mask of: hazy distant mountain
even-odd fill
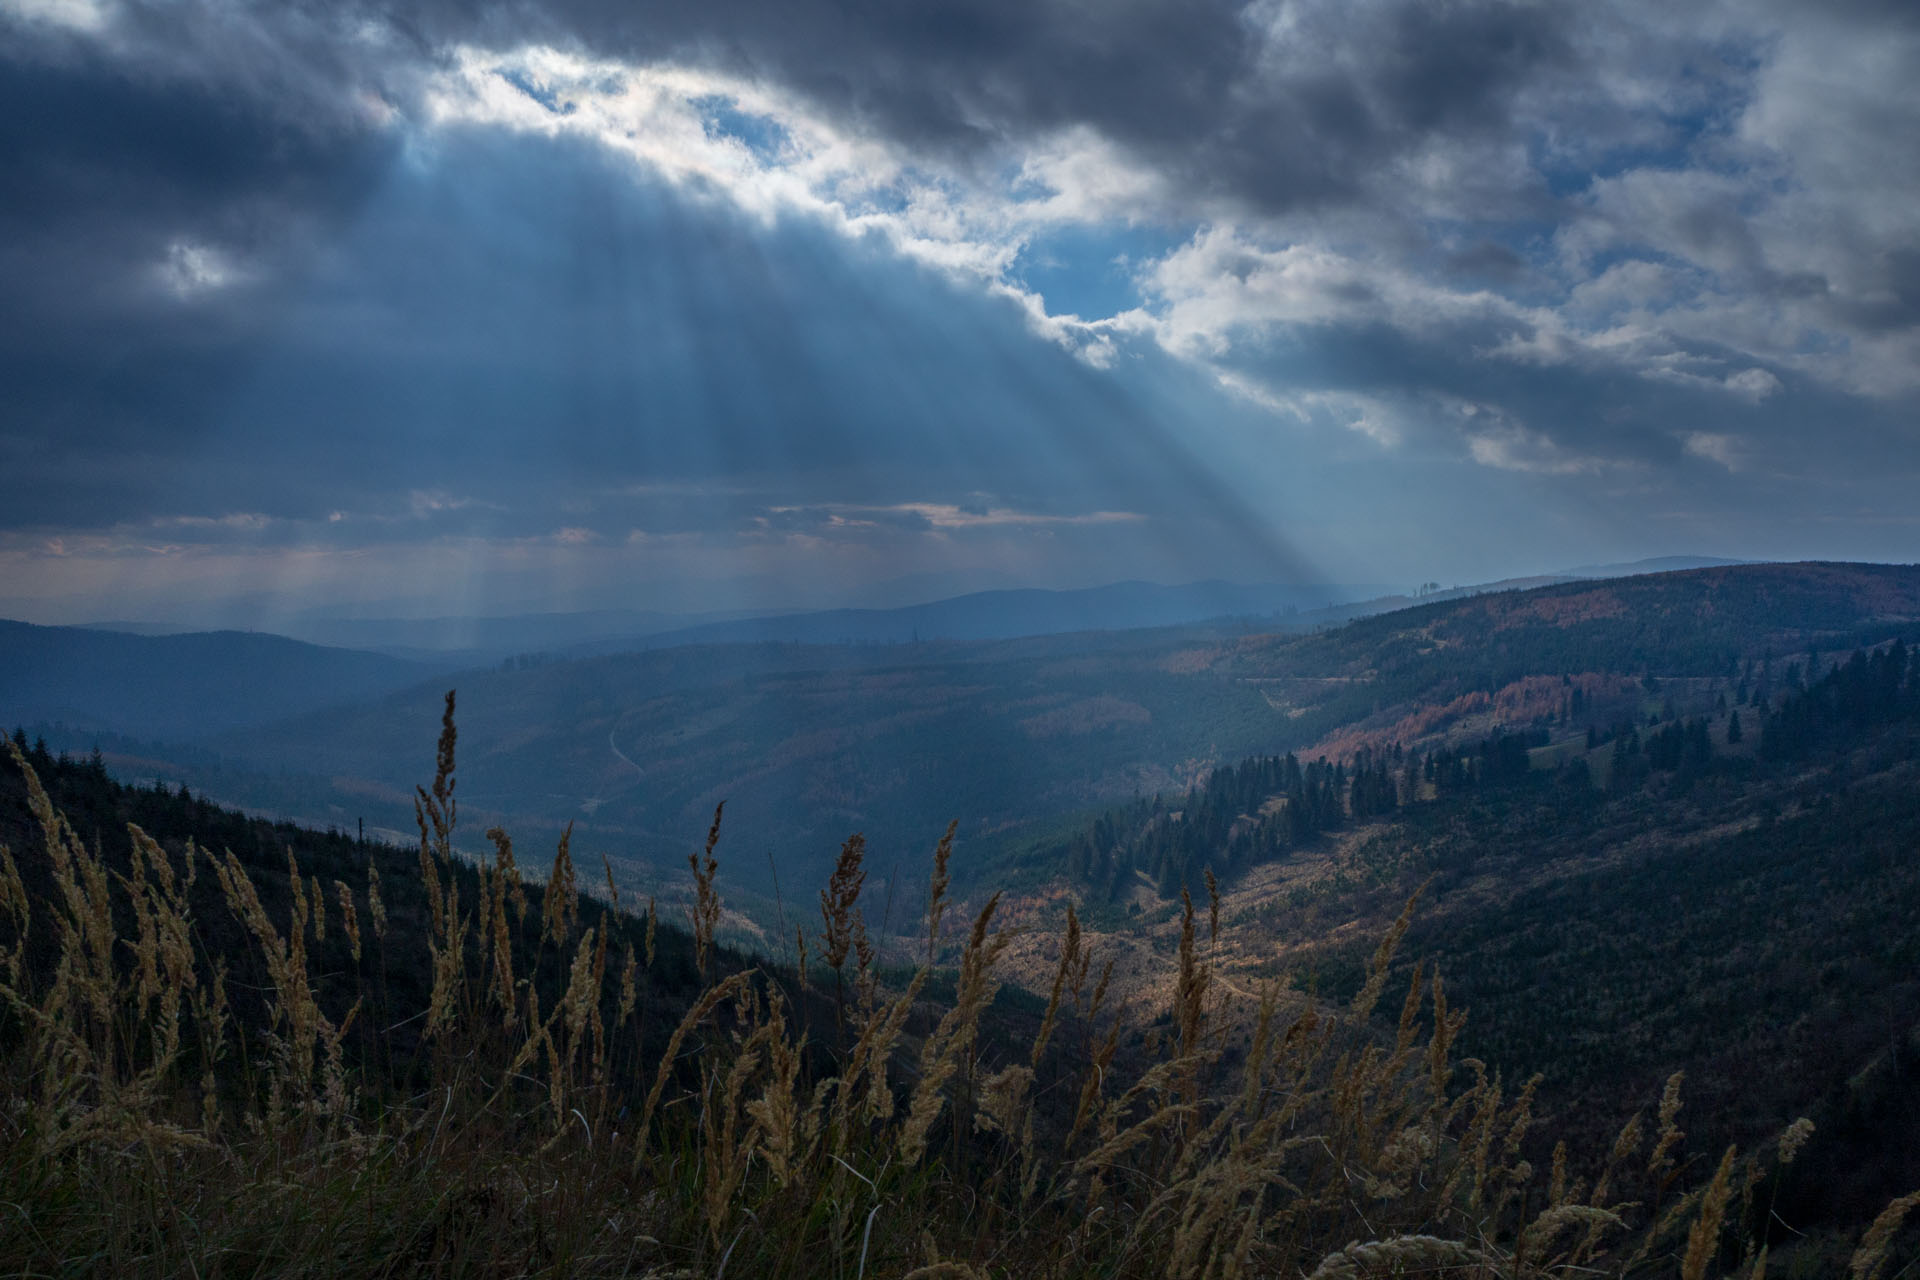
[[[1073,632],[1174,626],[1227,617],[1271,618],[1302,614],[1386,595],[1393,589],[1375,584],[1245,584],[1211,581],[1173,586],[1133,581],[1077,590],[1014,589],[981,592],[894,609],[841,609],[712,623],[660,632],[646,637],[646,647],[701,643],[775,642],[889,644],[926,640],[992,640]]]
[[[0,722],[8,726],[44,721],[180,740],[267,722],[346,703],[361,702],[413,684],[443,668],[365,652],[316,646],[274,635],[228,631],[146,636],[86,628],[50,627],[0,620]]]
[[[331,616],[318,613],[301,615],[287,622],[285,632],[308,642],[368,650],[412,659],[457,659],[468,665],[486,665],[515,654],[572,652],[586,646],[626,647],[635,638],[703,624],[761,615],[772,611],[734,611],[685,614],[648,610],[613,609],[481,617],[373,618]]]
[[[1130,581],[1085,589],[994,589],[896,607],[738,611],[678,614],[646,610],[606,610],[469,618],[348,618],[309,614],[290,621],[285,631],[309,642],[346,646],[416,660],[487,666],[511,655],[533,653],[577,657],[686,644],[776,642],[886,644],[936,639],[1000,639],[1088,630],[1116,630],[1183,624],[1224,617],[1273,618],[1386,596],[1393,589],[1379,585],[1240,584],[1212,581],[1174,586]],[[902,582],[899,594],[911,598],[936,580]],[[100,624],[116,630],[148,631],[137,624]]]
[[[1563,576],[1579,578],[1609,578],[1706,568],[1715,568],[1760,563],[1755,561],[1714,557],[1690,556],[1666,556],[1627,562],[1579,566],[1565,571]]]
[[[472,813],[556,833],[568,821],[618,855],[674,866],[723,798],[737,873],[754,885],[770,854],[800,879],[816,874],[851,830],[907,860],[924,855],[953,816],[976,844],[1021,839],[1063,813],[1182,787],[1211,765],[1276,750],[1344,757],[1363,746],[1489,731],[1509,684],[1520,725],[1558,706],[1562,676],[1611,672],[1606,710],[1639,716],[1640,678],[1725,681],[1742,660],[1778,656],[1774,679],[1811,644],[1839,653],[1920,621],[1920,569],[1854,565],[1739,566],[1438,598],[1339,627],[1209,627],[1096,631],[996,640],[931,639],[937,611],[918,645],[695,644],[459,674],[463,799]],[[209,744],[230,761],[268,772],[305,771],[354,790],[332,800],[344,817],[404,826],[409,786],[429,775],[443,684],[421,684],[401,695],[227,735]],[[1375,612],[1375,602],[1298,615],[1299,620]]]

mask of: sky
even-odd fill
[[[274,628],[311,612],[397,617],[613,608],[689,611],[911,602],[989,586],[1087,586],[1121,579],[1462,584],[1649,555],[1920,560],[1920,7],[1900,0],[1518,3],[1501,0],[926,0],[515,0],[509,3],[0,0],[0,614],[46,623],[138,618]]]

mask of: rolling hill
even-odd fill
[[[45,721],[135,735],[190,740],[376,697],[417,682],[442,669],[437,665],[353,650],[321,647],[265,633],[226,631],[143,636],[77,627],[50,627],[0,620],[0,721],[13,725]]]
[[[570,821],[613,855],[672,869],[722,798],[746,868],[776,867],[756,883],[813,876],[847,832],[862,829],[888,859],[916,868],[949,818],[960,816],[977,865],[1050,836],[1081,813],[1188,785],[1215,767],[1265,752],[1336,756],[1388,742],[1476,742],[1501,725],[1526,725],[1561,708],[1567,679],[1581,682],[1586,719],[1600,723],[1691,695],[1689,681],[1737,679],[1741,666],[1771,664],[1776,681],[1810,643],[1832,652],[1890,635],[1920,616],[1920,569],[1883,566],[1721,566],[1438,600],[1311,634],[1258,634],[1241,624],[895,645],[701,645],[467,673],[458,679],[468,736],[467,803],[551,831]],[[224,735],[211,744],[235,763],[332,779],[335,793],[307,817],[406,827],[442,685],[426,684],[373,701]],[[1669,687],[1649,695],[1646,676]]]

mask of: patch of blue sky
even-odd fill
[[[525,70],[516,67],[505,69],[499,72],[501,79],[551,113],[564,116],[573,114],[577,109],[576,103],[562,99],[551,84]]]
[[[1648,245],[1624,244],[1603,247],[1591,253],[1586,259],[1576,284],[1587,284],[1599,280],[1614,268],[1633,263],[1649,263],[1661,269],[1670,280],[1675,291],[1711,288],[1712,278],[1699,265]]]
[[[1602,151],[1565,152],[1556,148],[1543,136],[1536,136],[1529,145],[1530,162],[1544,180],[1548,194],[1557,199],[1569,199],[1587,192],[1596,183],[1638,170],[1681,171],[1699,167],[1713,140],[1726,134],[1733,118],[1720,110],[1663,115],[1655,139],[1637,144],[1613,147]]]
[[[903,177],[883,184],[873,183],[857,183],[857,190],[836,192],[837,197],[850,216],[857,217],[876,215],[899,215],[907,212],[917,189],[913,183]]]
[[[773,163],[780,159],[792,143],[789,129],[772,117],[741,110],[737,101],[727,95],[714,94],[691,100],[691,104],[700,114],[708,137],[737,141],[762,163]]]
[[[1187,234],[1153,226],[1105,225],[1056,229],[1030,239],[1021,250],[1009,274],[1020,284],[1043,296],[1050,314],[1074,314],[1086,319],[1105,318],[1140,305],[1141,299],[1136,276],[1143,266],[1161,258],[1188,240]]]

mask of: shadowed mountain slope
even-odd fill
[[[0,721],[9,725],[45,721],[183,741],[371,698],[420,681],[435,672],[435,666],[349,649],[326,648],[263,633],[226,631],[164,635],[135,635],[86,628],[48,627],[0,620]]]

